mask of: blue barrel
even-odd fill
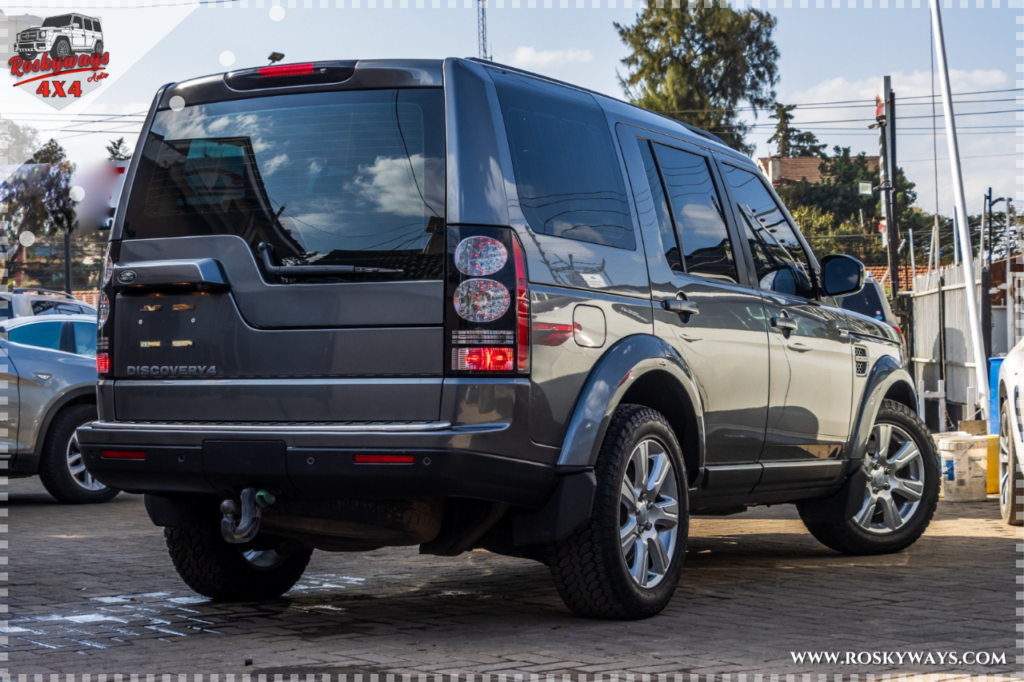
[[[989,416],[990,434],[995,435],[999,434],[999,401],[998,397],[999,377],[999,371],[1004,359],[1003,357],[995,357],[989,359],[989,395],[990,399]]]

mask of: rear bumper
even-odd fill
[[[78,436],[88,470],[106,485],[131,492],[193,496],[230,494],[249,486],[265,487],[280,493],[314,497],[379,497],[402,498],[459,497],[488,500],[536,509],[548,502],[562,472],[553,463],[558,451],[533,445],[526,454],[549,461],[533,461],[496,454],[485,445],[496,439],[518,441],[505,423],[455,426],[445,423],[417,424],[274,425],[220,424],[136,424],[101,422],[79,429]],[[357,463],[356,455],[408,455],[412,463]],[[111,452],[139,453],[128,459],[111,456]]]

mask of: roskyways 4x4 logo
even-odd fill
[[[101,85],[102,80],[107,78],[106,67],[110,56],[105,50],[101,23],[98,18],[76,13],[68,13],[45,18],[40,26],[18,32],[15,43],[16,56],[10,58],[8,62],[12,76],[16,79],[15,87],[31,93],[56,109],[62,109]]]

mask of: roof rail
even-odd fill
[[[24,287],[22,288],[16,288],[12,290],[12,293],[19,294],[36,294],[41,295],[56,296],[72,300],[76,300],[74,296],[65,292],[61,292],[57,291],[40,288]]]

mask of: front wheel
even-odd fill
[[[860,509],[852,518],[842,522],[808,522],[801,504],[797,505],[805,525],[814,537],[830,548],[846,554],[865,555],[898,552],[913,544],[926,530],[935,512],[939,490],[939,467],[933,439],[925,425],[914,412],[904,405],[891,400],[884,400],[878,414],[864,458],[866,484]]]
[[[548,562],[557,588],[565,604],[577,614],[588,617],[624,620],[644,618],[657,614],[668,604],[677,585],[684,559],[688,529],[688,504],[685,467],[677,437],[660,412],[643,406],[626,405],[618,408],[611,422],[595,467],[597,487],[590,519],[564,539],[549,548]]]
[[[37,52],[20,52],[19,57],[25,61],[32,61],[37,56]]]
[[[194,591],[204,596],[223,601],[257,601],[277,598],[292,588],[302,576],[312,554],[312,549],[299,546],[289,547],[289,541],[259,535],[252,543],[240,545],[227,543],[222,537],[215,518],[205,523],[199,522],[190,526],[164,528],[165,540],[173,563],[182,580]]]

